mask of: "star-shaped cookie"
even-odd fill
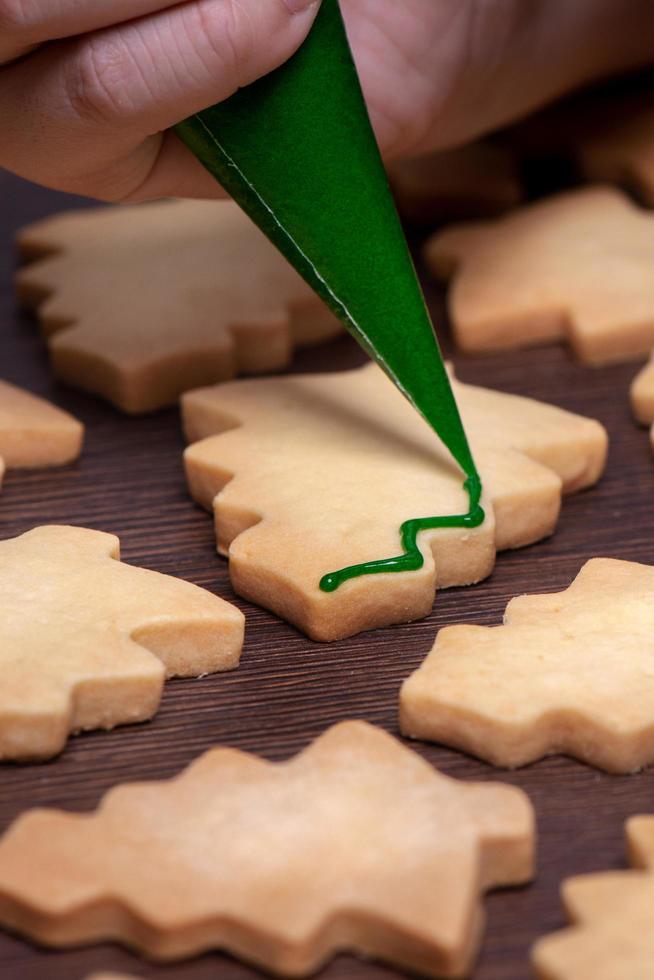
[[[400,526],[411,518],[465,513],[468,505],[461,474],[432,430],[377,367],[371,364],[356,371],[237,382],[188,393],[183,400],[184,424],[189,441],[201,440],[187,449],[185,460],[190,492],[196,501],[214,511],[219,552],[229,555],[231,577],[236,592],[288,619],[314,639],[332,640],[374,627],[409,621],[430,613],[436,588],[475,583],[492,572],[496,550],[525,546],[553,532],[562,496],[593,484],[601,474],[606,454],[606,434],[598,423],[537,402],[456,383],[455,390],[485,487],[485,522],[480,527],[424,531],[419,540],[425,560],[421,570],[371,575],[348,580],[332,593],[319,588],[322,577],[347,566],[401,554]]]
[[[471,967],[480,936],[483,914],[479,896],[490,888],[527,882],[533,873],[534,825],[531,807],[523,791],[496,783],[460,783],[437,772],[424,760],[384,732],[363,722],[346,722],[333,727],[297,757],[276,765],[232,749],[218,748],[205,754],[173,781],[125,785],[110,791],[97,811],[89,816],[41,809],[20,815],[0,842],[0,922],[38,942],[61,947],[117,939],[156,959],[177,959],[220,948],[274,973],[300,977],[315,971],[338,951],[349,950],[430,976],[463,977]]]
[[[516,163],[509,151],[489,142],[481,141],[472,144],[424,157],[398,161],[390,167],[389,177],[400,213],[412,223],[422,225],[432,225],[446,221],[495,216],[519,204],[523,194]]]
[[[34,468],[64,465],[76,459],[81,452],[84,427],[72,416],[43,399],[4,381],[0,381],[0,484],[6,468]]]
[[[533,949],[533,961],[538,976],[544,980],[650,980],[654,974],[654,817],[639,817],[630,818],[627,824],[627,842],[633,867],[641,870],[607,872],[573,877],[564,882],[562,890],[563,903],[573,926],[539,940]]]
[[[293,269],[233,202],[165,201],[130,207],[98,208],[51,217],[23,229],[17,241],[23,258],[36,260],[18,272],[17,285],[20,300],[38,310],[56,374],[69,383],[104,396],[127,413],[147,412],[175,402],[181,392],[198,385],[221,381],[241,373],[263,373],[287,366],[294,348],[338,334],[342,328]]]
[[[642,424],[651,426],[650,433],[650,441],[654,450],[654,354],[647,365],[643,367],[634,380],[630,393],[633,412],[636,420]]]
[[[113,535],[77,527],[45,526],[0,543],[0,592],[2,599],[0,637],[0,759],[27,760],[50,758],[63,748],[69,733],[146,720],[156,713],[165,677],[192,676],[234,668],[238,663],[243,637],[243,616],[235,607],[202,589],[173,577],[122,564],[119,560],[119,540]]]
[[[597,558],[588,562],[565,592],[515,597],[507,607],[502,627],[457,625],[440,630],[433,649],[421,667],[404,683],[400,698],[400,724],[404,735],[437,741],[465,750],[498,766],[517,767],[555,753],[564,753],[611,772],[631,773],[654,761],[654,567],[631,562]]]
[[[461,348],[471,351],[521,347],[567,339],[579,358],[590,365],[616,362],[648,354],[654,345],[654,216],[638,208],[620,190],[597,186],[562,194],[519,209],[498,221],[451,227],[431,238],[426,248],[427,263],[436,275],[453,279],[449,295],[449,308],[456,339]]]

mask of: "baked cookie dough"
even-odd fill
[[[223,600],[183,580],[120,563],[118,537],[80,527],[44,526],[0,543],[0,592],[3,598],[0,635],[0,760],[30,761],[52,757],[63,749],[70,733],[151,719],[158,707],[165,677],[195,676],[237,667],[243,640],[244,622],[242,612]]]
[[[455,392],[484,484],[485,522],[479,527],[423,531],[417,541],[425,560],[420,570],[355,577],[329,593],[319,587],[323,576],[357,563],[390,558],[402,552],[400,526],[411,518],[467,513],[468,505],[462,475],[436,435],[377,366],[371,364],[356,371],[236,382],[187,393],[182,402],[185,431],[191,444],[184,457],[192,498],[214,513],[219,552],[229,556],[231,581],[237,593],[277,613],[317,640],[335,640],[367,629],[416,619],[430,613],[436,588],[472,584],[490,575],[497,551],[528,545],[554,532],[563,495],[594,485],[603,470],[607,445],[606,433],[597,422],[533,401],[455,382]]]
[[[606,872],[573,877],[564,882],[562,892],[564,907],[573,925],[536,942],[533,952],[533,961],[538,977],[544,980],[650,980],[653,974],[654,954],[654,816],[637,816],[628,820],[626,831],[629,856],[634,870]]]
[[[43,399],[25,390],[0,380],[0,484],[6,468],[35,468],[61,466],[74,461],[81,453],[84,431],[83,426],[74,417]]]
[[[502,627],[485,627],[461,625],[442,628],[426,661],[403,685],[400,698],[400,728],[405,735],[437,741],[466,751],[501,767],[520,767],[550,754],[563,753],[610,772],[630,773],[654,762],[654,567],[627,561],[597,558],[587,562],[567,590],[551,594],[519,596],[508,603]]]
[[[17,294],[24,304],[37,309],[55,373],[64,381],[107,398],[126,413],[142,413],[173,404],[184,390],[245,374],[265,373],[286,367],[295,348],[331,337],[342,331],[339,322],[234,202],[162,201],[128,207],[103,207],[57,215],[22,229],[17,239],[21,256],[30,262],[17,274]]]
[[[634,380],[630,393],[632,408],[635,417],[638,422],[644,425],[650,426],[650,441],[654,450],[654,355],[647,364],[643,367]]]
[[[526,883],[534,872],[534,815],[523,791],[497,783],[463,783],[442,775],[418,755],[381,730],[358,720],[337,724],[291,761],[274,764],[230,748],[211,749],[174,780],[122,785],[112,790],[93,814],[76,814],[40,809],[21,814],[0,841],[0,923],[43,945],[61,947],[119,940],[158,960],[175,960],[218,948],[270,972],[295,977],[313,973],[340,951],[356,952],[426,976],[461,978],[470,972],[479,944],[483,920],[481,896],[491,888]]]
[[[525,206],[496,221],[453,226],[433,236],[425,248],[426,262],[435,275],[452,280],[448,300],[451,321],[458,345],[467,352],[515,348],[566,340],[580,360],[595,366],[648,355],[654,346],[654,215],[637,207],[619,189],[597,186],[565,193]]]

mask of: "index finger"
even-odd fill
[[[180,0],[0,0],[0,65],[9,63],[23,56],[44,42],[77,36],[147,15],[177,5]]]

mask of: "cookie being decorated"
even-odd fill
[[[233,202],[184,201],[157,202],[129,207],[96,208],[51,217],[23,229],[17,238],[21,255],[31,262],[17,273],[19,299],[38,310],[55,373],[66,382],[105,397],[127,413],[147,412],[174,403],[182,392],[196,386],[221,381],[243,373],[265,373],[287,366],[295,348],[334,336],[342,328],[295,271]]]
[[[243,616],[234,606],[188,582],[119,562],[119,540],[113,535],[77,527],[45,526],[0,543],[0,589],[3,611],[0,627],[0,759],[23,761],[49,758],[62,750],[70,733],[151,719],[157,710],[165,677],[195,676],[237,667],[243,639]]]
[[[563,753],[611,772],[630,773],[654,762],[654,641],[654,567],[631,562],[597,558],[588,562],[565,592],[517,597],[508,604],[502,627],[457,626],[442,628],[426,661],[403,685],[400,698],[400,727],[404,735],[441,742],[463,750],[501,767],[522,766],[550,754]]]
[[[537,941],[533,951],[533,961],[538,977],[544,980],[648,980],[653,976],[654,953],[654,816],[637,816],[627,821],[627,845],[634,871],[611,871],[568,878],[562,886],[562,899],[572,926]]]
[[[445,776],[386,733],[364,722],[335,725],[303,752],[287,762],[274,764],[229,748],[209,750],[173,781],[122,785],[112,790],[93,814],[69,814],[53,810],[34,810],[19,816],[0,842],[0,923],[42,944],[60,947],[119,940],[158,960],[175,960],[218,948],[268,971],[285,976],[304,976],[316,971],[339,951],[350,951],[432,977],[465,977],[473,964],[481,933],[483,913],[480,897],[491,888],[526,883],[534,872],[534,816],[524,792],[501,784],[459,782]]]
[[[515,348],[566,340],[580,360],[594,365],[623,361],[649,354],[654,345],[654,215],[637,207],[616,188],[597,186],[562,194],[524,207],[494,222],[454,226],[435,235],[426,246],[426,261],[435,275],[452,279],[448,301],[451,320],[458,345],[469,351]]]
[[[485,488],[485,521],[481,526],[426,529],[414,541],[406,523],[436,515],[462,515],[469,509],[462,475],[436,435],[377,366],[371,364],[356,371],[237,382],[188,393],[183,400],[184,425],[191,445],[184,456],[192,498],[214,513],[219,552],[229,556],[231,581],[238,593],[289,620],[316,640],[333,640],[367,629],[415,619],[430,613],[436,587],[472,584],[486,577],[493,568],[496,551],[534,543],[554,531],[563,495],[593,485],[603,471],[607,437],[599,423],[534,401],[455,383],[455,392]],[[404,546],[418,558],[413,571],[396,571],[393,559],[374,575],[369,564],[401,555]]]

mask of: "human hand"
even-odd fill
[[[222,193],[218,185],[167,127],[226,96],[283,62],[301,44],[317,12],[318,2],[295,0],[67,0],[0,0],[0,99],[0,166],[52,187],[120,202],[164,196],[212,197]],[[426,152],[458,144],[509,121],[589,80],[645,64],[653,58],[650,42],[654,25],[654,4],[647,0],[378,0],[340,0],[375,130],[386,157]]]
[[[401,0],[340,0],[376,134],[386,158],[421,154],[462,144],[479,135],[513,121],[555,98],[594,80],[654,63],[654,4],[649,0]]]
[[[166,196],[212,197],[221,194],[219,186],[168,128],[191,114],[225,98],[285,61],[303,41],[319,8],[315,0],[163,0],[0,0],[0,166],[49,187],[113,201],[137,200]]]

